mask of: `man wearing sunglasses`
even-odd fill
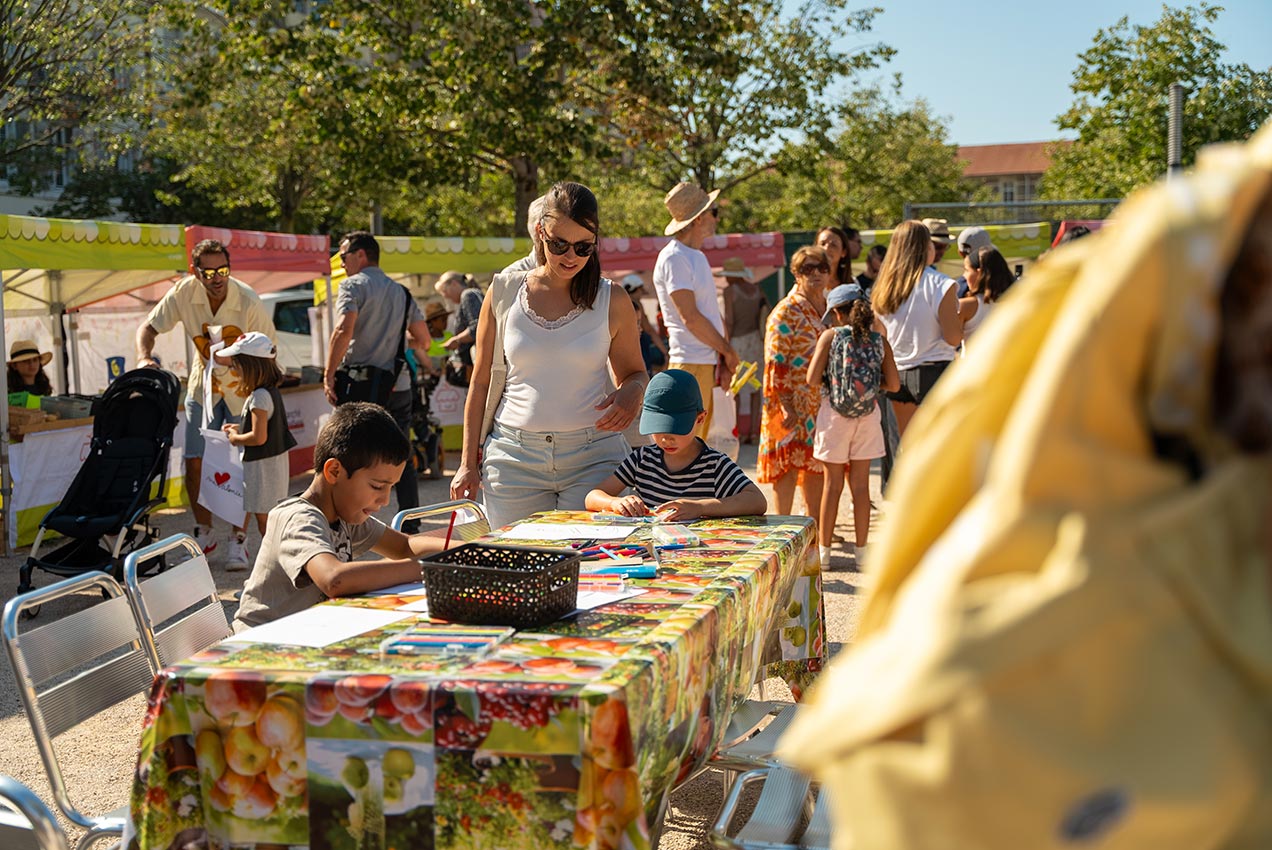
[[[703,438],[709,433],[713,411],[713,389],[717,384],[717,366],[721,364],[730,380],[740,360],[726,338],[712,269],[701,248],[707,238],[715,234],[720,210],[715,204],[719,190],[709,193],[692,183],[681,182],[670,190],[663,201],[673,219],[665,228],[665,234],[674,238],[660,251],[652,277],[669,336],[669,368],[683,370],[693,375],[699,384],[706,416],[694,433]]]
[[[185,403],[184,482],[195,520],[194,536],[208,555],[217,548],[210,511],[198,503],[204,445],[201,427],[219,430],[223,424],[238,423],[250,392],[243,389],[225,366],[215,366],[212,372],[211,409],[206,412],[209,421],[204,424],[205,374],[212,344],[221,339],[227,346],[247,331],[259,331],[275,341],[276,332],[271,316],[250,286],[230,276],[230,258],[228,248],[217,240],[202,240],[191,251],[190,272],[161,299],[136,331],[137,367],[159,367],[153,353],[156,338],[181,323],[192,342],[199,359],[191,363]],[[226,569],[245,569],[249,566],[245,543],[245,530],[239,524],[229,542]]]

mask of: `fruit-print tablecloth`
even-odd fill
[[[703,547],[664,553],[658,579],[630,582],[648,592],[514,636],[482,659],[380,655],[381,642],[411,625],[407,620],[321,649],[226,642],[161,672],[152,688],[131,801],[132,848],[162,850],[207,845],[214,848],[373,850],[439,848],[646,847],[664,796],[718,746],[730,714],[761,675],[779,675],[800,694],[822,666],[825,644],[821,581],[812,522],[806,518],[769,516],[692,522]],[[332,600],[322,604],[397,607],[412,600],[401,596]],[[585,514],[552,511],[535,521],[587,522]]]

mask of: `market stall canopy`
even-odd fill
[[[228,229],[195,225],[186,228],[186,254],[188,263],[195,245],[206,239],[218,240],[229,249],[233,276],[252,287],[258,294],[275,291],[308,282],[329,272],[331,258],[330,237],[326,235],[301,235],[286,233]]]
[[[702,247],[712,268],[721,268],[727,259],[736,257],[753,270],[768,268],[783,268],[786,264],[783,234],[778,231],[746,234],[720,234],[707,238]],[[608,278],[620,273],[652,271],[659,253],[672,238],[663,236],[644,237],[609,237],[601,239],[601,252],[602,268]]]
[[[170,279],[185,267],[184,233],[179,225],[151,225],[109,221],[70,220],[0,215],[0,265],[4,281],[3,310],[55,312],[54,304],[69,309],[82,307],[154,282]]]
[[[1051,226],[1048,221],[1018,224],[982,226],[988,233],[994,245],[1005,258],[1033,259],[1039,256],[1051,246]],[[889,244],[893,230],[866,230],[860,232],[864,252],[876,244]],[[972,225],[950,226],[951,242],[944,258],[958,260],[956,241],[958,233]]]
[[[497,272],[529,254],[531,244],[528,238],[499,238],[376,236],[381,251],[379,266],[389,276],[399,280],[414,275],[438,275],[452,269],[471,274],[488,274]],[[328,266],[333,285],[338,286],[345,276],[338,254],[331,255]],[[315,280],[315,304],[325,301],[326,284],[324,280]]]
[[[1094,232],[1102,228],[1105,224],[1105,220],[1065,220],[1060,223],[1052,243],[1052,247],[1058,245],[1065,235],[1069,231],[1078,226],[1085,227],[1089,232]]]

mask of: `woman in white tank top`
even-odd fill
[[[902,386],[898,393],[888,393],[897,420],[898,430],[902,434],[922,399],[956,355],[956,347],[962,340],[962,325],[959,318],[955,281],[929,267],[936,257],[928,228],[918,221],[903,221],[894,231],[871,296],[872,307],[887,333],[887,338],[892,347]]]
[[[482,491],[491,526],[496,528],[539,511],[556,509],[583,510],[585,495],[607,477],[629,452],[622,432],[639,413],[647,379],[630,301],[621,287],[602,277],[597,249],[598,213],[595,195],[583,185],[565,182],[556,184],[545,197],[543,217],[535,226],[537,269],[511,274],[491,285],[506,300],[499,312],[489,296],[483,305],[473,352],[474,370],[465,407],[462,457],[451,487],[452,498],[474,498]],[[494,427],[483,445],[481,432],[494,357],[496,315],[504,315],[501,337],[508,378],[494,413]],[[617,377],[618,390],[607,391],[609,370]]]

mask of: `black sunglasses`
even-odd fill
[[[197,267],[197,274],[205,281],[211,281],[218,277],[230,275],[230,267],[227,265],[215,268],[211,268]]]
[[[806,276],[815,273],[829,273],[829,265],[825,263],[805,263],[799,267],[799,274]]]
[[[547,237],[545,233],[543,243],[547,251],[556,256],[562,256],[573,247],[575,255],[580,258],[585,258],[590,256],[596,248],[596,241],[587,241],[573,242]]]

